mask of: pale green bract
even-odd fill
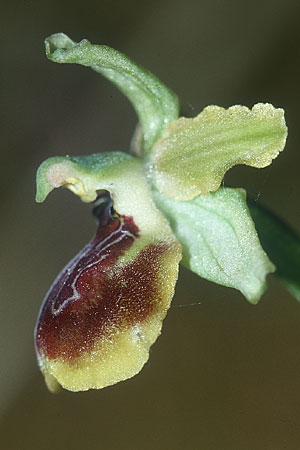
[[[267,167],[284,147],[287,135],[287,129],[284,118],[284,110],[275,108],[269,104],[257,104],[250,110],[244,106],[237,105],[226,109],[216,106],[208,106],[194,119],[181,118],[171,123],[167,129],[162,139],[155,144],[151,156],[151,172],[155,185],[160,192],[170,198],[177,200],[190,200],[198,195],[216,191],[219,187],[226,171],[236,164],[244,164],[259,168]]]
[[[275,267],[262,249],[246,203],[246,192],[241,189],[221,188],[216,192],[205,196],[201,195],[190,201],[180,202],[165,197],[156,190],[153,191],[153,196],[157,205],[169,220],[173,231],[183,247],[183,258],[182,263],[191,270],[202,277],[220,284],[240,290],[251,303],[257,303],[265,289],[265,278],[267,274],[274,271]]]

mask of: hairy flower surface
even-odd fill
[[[251,109],[237,105],[226,110],[216,106],[207,107],[194,119],[178,118],[178,101],[176,96],[148,71],[135,64],[121,53],[106,46],[93,45],[86,40],[76,43],[60,32],[46,39],[46,54],[50,60],[60,63],[75,63],[90,67],[112,81],[129,98],[137,113],[140,122],[133,146],[133,155],[119,152],[100,153],[84,156],[62,156],[46,159],[39,168],[37,175],[37,201],[42,202],[53,189],[62,186],[67,187],[85,202],[92,203],[94,215],[98,222],[96,234],[80,253],[71,260],[54,281],[42,305],[35,331],[35,339],[38,361],[50,390],[54,391],[60,386],[73,391],[104,387],[131,377],[139,372],[148,359],[150,347],[160,334],[162,322],[171,303],[181,258],[184,265],[199,275],[220,284],[239,289],[250,302],[257,303],[266,287],[266,275],[276,269],[261,245],[246,202],[245,190],[220,187],[225,172],[236,164],[246,164],[255,167],[265,167],[283,150],[287,134],[283,111],[268,104],[257,104]],[[297,297],[300,287],[287,271],[283,277],[288,287]],[[259,221],[265,214],[251,206]]]

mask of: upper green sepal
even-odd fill
[[[257,104],[250,110],[246,107],[237,105],[226,109],[216,106],[208,106],[194,119],[181,118],[171,123],[162,139],[157,142],[151,154],[151,173],[155,184],[158,190],[167,197],[177,200],[190,200],[199,195],[216,191],[219,187],[226,171],[236,164],[244,164],[259,168],[268,166],[272,161],[285,146],[287,131],[283,110],[274,108],[271,104]]]
[[[242,189],[221,188],[213,194],[201,195],[190,201],[179,202],[165,197],[156,190],[153,191],[153,197],[157,206],[165,215],[168,219],[172,229],[182,246],[183,250],[183,258],[182,263],[191,270],[202,277],[219,284],[238,289],[252,303],[257,303],[266,288],[265,278],[268,273],[273,272],[275,268],[260,245],[258,237],[246,203],[246,192]]]
[[[136,111],[143,129],[143,136],[142,149],[146,155],[151,149],[156,141],[160,139],[169,123],[178,118],[178,113],[179,109],[177,96],[154,76],[148,71],[132,61],[122,53],[107,46],[91,44],[88,40],[85,39],[78,43],[72,41],[69,37],[62,33],[58,33],[52,35],[45,40],[46,55],[51,61],[59,63],[74,63],[89,67],[106,77],[120,89],[127,97],[131,102]]]

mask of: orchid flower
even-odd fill
[[[228,109],[210,105],[194,118],[179,118],[178,97],[154,76],[119,52],[107,46],[95,45],[86,40],[76,43],[63,33],[51,35],[45,42],[47,58],[58,63],[74,63],[89,67],[109,79],[128,97],[138,116],[139,122],[130,153],[105,152],[83,156],[64,156],[52,157],[43,162],[37,172],[37,201],[41,203],[54,188],[64,186],[92,206],[98,224],[95,236],[61,271],[48,292],[41,308],[35,331],[35,342],[38,361],[50,391],[56,391],[59,386],[72,391],[100,389],[136,375],[148,360],[150,347],[158,337],[173,296],[180,262],[198,275],[219,284],[237,289],[252,303],[257,303],[266,288],[266,275],[275,271],[275,263],[283,258],[280,248],[281,235],[291,239],[283,249],[299,246],[299,241],[272,216],[252,203],[251,212],[262,223],[262,236],[275,237],[278,243],[272,263],[261,244],[248,207],[244,190],[221,186],[225,172],[236,164],[245,164],[259,168],[266,167],[284,149],[287,133],[283,110],[261,102],[250,109],[244,106],[233,106]],[[289,263],[291,253],[287,252],[284,269],[278,274],[300,300],[300,283],[292,273],[294,265]]]

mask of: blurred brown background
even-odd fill
[[[152,71],[179,95],[184,115],[193,116],[209,103],[228,107],[238,103],[250,106],[259,101],[269,102],[285,108],[289,130],[288,144],[285,152],[268,168],[260,171],[244,167],[233,168],[226,176],[225,183],[241,186],[300,230],[299,195],[300,90],[300,3],[296,0],[254,0],[250,1],[226,0],[164,0],[147,2],[132,0],[70,2],[60,1],[13,0],[1,3],[0,34],[1,56],[1,217],[0,328],[1,338],[0,393],[0,448],[4,450],[75,450],[79,449],[132,450],[200,449],[211,450],[298,450],[300,446],[300,306],[273,278],[269,280],[270,288],[258,306],[250,306],[238,292],[212,284],[182,270],[173,304],[164,325],[163,333],[151,351],[150,361],[138,377],[103,390],[76,394],[64,392],[57,396],[48,393],[35,361],[32,333],[41,300],[58,271],[90,239],[95,226],[88,207],[64,190],[51,194],[45,205],[35,205],[35,171],[39,163],[48,156],[127,149],[137,118],[126,100],[113,86],[93,72],[78,66],[61,66],[48,62],[44,55],[43,39],[54,32],[64,31],[77,41],[83,38],[115,47]],[[198,306],[178,306],[200,301]]]

